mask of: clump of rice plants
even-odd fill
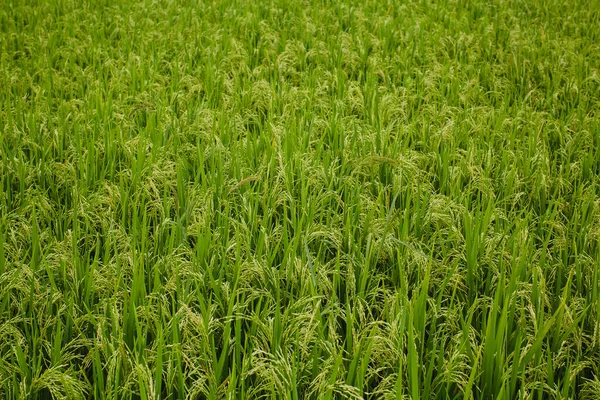
[[[600,5],[597,0],[481,0],[199,1],[3,0],[0,9],[0,398],[14,399],[597,399],[600,391]]]

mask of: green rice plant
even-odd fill
[[[600,387],[600,46],[600,4],[596,1],[464,1],[460,0],[354,1],[142,1],[2,0],[0,11],[0,397],[12,399],[335,399],[342,398],[445,399],[595,399]]]

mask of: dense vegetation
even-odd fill
[[[286,398],[539,399],[596,399],[600,394],[600,8],[597,0],[484,0],[202,1],[0,0],[0,398],[30,399]]]

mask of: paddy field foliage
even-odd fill
[[[598,399],[600,387],[600,3],[596,0],[478,0],[202,1],[0,0],[0,398],[18,399]]]

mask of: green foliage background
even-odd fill
[[[537,399],[597,398],[600,388],[600,4],[596,0],[352,1],[200,1],[0,0],[0,397],[26,399],[288,398]]]

